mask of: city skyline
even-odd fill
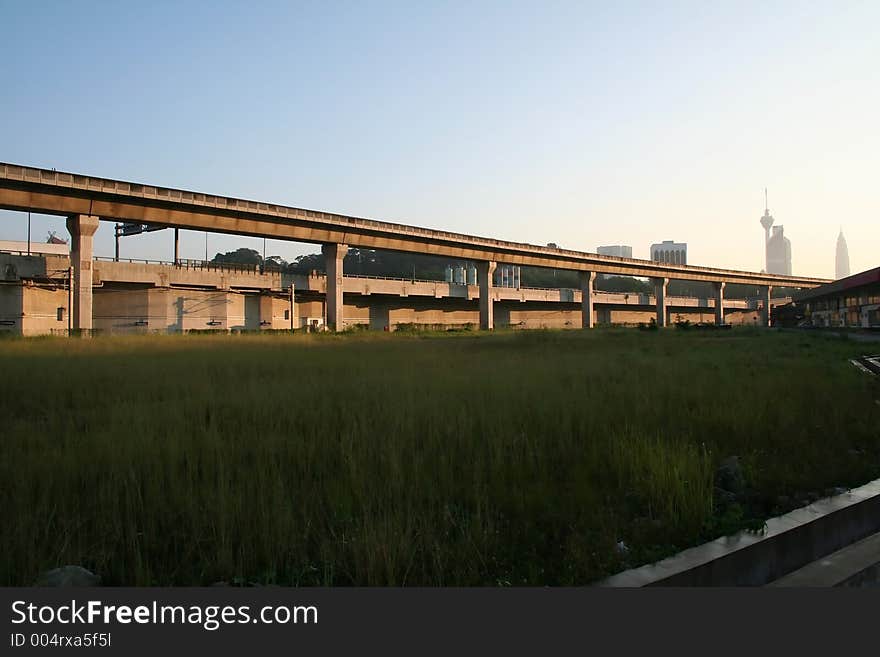
[[[294,205],[434,228],[593,252],[597,244],[628,244],[646,260],[650,244],[669,235],[688,243],[692,264],[761,271],[765,255],[753,226],[763,187],[770,187],[774,214],[794,245],[792,269],[798,275],[832,277],[834,268],[832,216],[846,215],[852,271],[875,267],[880,205],[874,191],[880,141],[872,122],[880,105],[877,80],[878,45],[870,29],[880,14],[878,7],[853,5],[845,11],[788,4],[706,8],[699,4],[670,11],[559,4],[549,9],[515,5],[502,15],[486,8],[343,7],[297,8],[268,4],[245,11],[234,5],[211,15],[209,31],[198,8],[159,3],[147,9],[103,11],[98,6],[56,7],[49,16],[29,5],[10,6],[2,31],[10,87],[22,100],[2,106],[5,161]],[[123,240],[123,256],[169,260],[171,235],[163,232]],[[260,239],[211,235],[208,256],[244,246],[263,252]],[[26,217],[4,212],[0,239],[26,239]],[[181,256],[204,257],[204,234],[184,231]],[[63,219],[34,218],[32,236],[44,240],[49,229],[65,235]],[[319,248],[270,242],[267,253],[291,259]],[[106,225],[96,236],[97,253],[112,255],[113,229]],[[100,44],[75,35],[86,25],[107,36]],[[46,39],[26,37],[38,21]],[[235,38],[234,52],[222,45]],[[63,72],[52,62],[67,61]]]

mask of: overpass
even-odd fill
[[[25,211],[66,216],[71,238],[71,256],[74,281],[73,328],[91,329],[93,238],[101,219],[321,244],[327,267],[327,323],[332,328],[343,327],[343,259],[349,246],[426,254],[476,262],[481,329],[493,329],[492,275],[498,263],[579,271],[583,327],[594,326],[594,299],[593,283],[598,273],[652,278],[658,325],[665,326],[668,319],[667,286],[670,279],[713,282],[717,323],[723,323],[724,288],[727,283],[741,283],[761,288],[765,319],[769,323],[770,294],[773,286],[809,289],[830,281],[821,279],[652,262],[493,239],[274,204],[10,164],[0,163],[0,209]]]
[[[220,264],[189,260],[173,262],[130,260],[96,257],[93,262],[93,330],[109,333],[168,333],[198,331],[246,331],[312,329],[325,326],[327,279],[322,273],[287,274],[250,265]],[[346,273],[343,280],[345,328],[356,326],[380,331],[412,326],[438,328],[479,326],[479,285],[449,281],[352,275]],[[70,260],[68,255],[0,251],[0,331],[26,336],[69,333],[71,326]],[[582,324],[581,293],[579,289],[494,286],[491,290],[496,326],[511,328],[579,328]],[[604,325],[645,323],[655,314],[655,300],[650,293],[620,293],[597,291],[594,296],[595,322]],[[678,320],[702,324],[714,316],[714,301],[708,291],[700,297],[667,297],[667,311]],[[757,299],[724,299],[724,322],[751,324],[757,320]],[[785,303],[787,299],[773,298],[772,305]]]

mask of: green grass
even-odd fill
[[[739,528],[780,510],[803,493],[859,484],[880,475],[880,385],[846,361],[869,347],[842,339],[745,329],[719,334],[614,330],[432,335],[355,334],[343,336],[181,336],[13,340],[0,343],[2,446],[0,465],[0,585],[28,585],[44,570],[68,563],[83,565],[117,585],[198,585],[217,581],[315,585],[578,585]],[[713,474],[721,458],[739,455],[750,492],[742,503],[720,508],[713,500]],[[617,552],[618,540],[630,547],[628,555]]]

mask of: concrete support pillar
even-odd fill
[[[761,289],[761,296],[760,298],[763,308],[761,316],[761,325],[765,327],[770,327],[771,309],[770,299],[771,299],[772,286],[766,286]]]
[[[493,302],[491,296],[492,280],[497,263],[493,261],[482,261],[477,263],[477,283],[479,287],[479,298],[480,330],[494,330],[494,321]]]
[[[714,300],[715,322],[716,325],[724,325],[724,312],[723,308],[724,302],[724,290],[726,286],[726,282],[715,282],[713,284],[715,296]]]
[[[656,307],[656,322],[658,327],[666,327],[668,322],[666,302],[666,297],[669,278],[653,278]]]
[[[99,225],[99,217],[87,215],[72,215],[67,218],[67,227],[71,237],[70,259],[74,279],[72,283],[73,295],[73,307],[70,311],[72,318],[72,329],[77,330],[89,330],[93,328],[92,299],[93,265],[93,237]]]
[[[349,247],[344,244],[331,243],[322,245],[322,252],[325,258],[325,264],[327,276],[326,281],[326,323],[329,330],[334,331],[342,331],[345,327],[343,313],[343,290],[344,286],[343,275],[343,260]]]
[[[582,328],[586,329],[594,327],[593,286],[596,274],[593,272],[581,271],[579,274],[582,297]]]

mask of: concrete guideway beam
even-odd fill
[[[100,223],[98,216],[77,214],[67,217],[66,225],[71,236],[70,260],[73,273],[73,279],[71,283],[73,294],[72,307],[69,311],[72,317],[72,329],[77,330],[90,330],[93,326],[92,298],[93,272],[93,240]]]
[[[724,325],[724,290],[727,284],[723,282],[717,282],[713,284],[715,296],[714,300],[715,304],[715,325]]]
[[[337,243],[369,248],[431,254],[458,260],[501,262],[514,265],[574,270],[584,269],[605,274],[701,281],[811,288],[831,281],[822,279],[681,265],[615,257],[435,230],[350,216],[162,187],[0,163],[0,209],[28,211],[65,216],[79,214],[99,216],[104,219],[224,233],[250,235],[320,244]]]
[[[345,329],[343,311],[343,291],[344,287],[343,276],[343,260],[348,250],[348,246],[344,244],[330,243],[322,245],[322,252],[324,256],[327,276],[326,304],[327,328],[332,331],[340,331]]]
[[[579,274],[582,297],[582,328],[594,328],[594,283],[596,275],[595,272],[587,271],[580,271]]]
[[[481,261],[476,264],[477,270],[477,281],[479,288],[479,304],[480,326],[480,330],[494,330],[494,314],[493,301],[491,296],[492,288],[492,280],[497,264],[495,261]]]
[[[669,278],[653,278],[656,304],[656,322],[658,327],[666,327],[668,323],[668,311],[666,303],[667,290],[669,281]]]

